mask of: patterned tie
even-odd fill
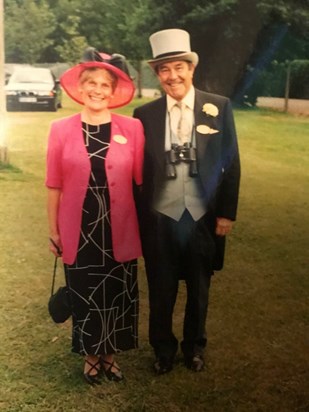
[[[176,103],[177,107],[179,107],[180,111],[180,116],[179,121],[177,127],[177,136],[182,143],[183,144],[189,141],[190,139],[190,127],[186,118],[185,115],[186,104],[181,101]]]

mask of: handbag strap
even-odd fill
[[[52,296],[54,292],[55,279],[56,275],[57,263],[57,259],[58,257],[56,255],[54,263],[53,276],[52,280],[51,295]],[[61,256],[62,254],[62,252],[59,247],[54,241],[51,237],[49,239],[50,241],[56,249],[59,255]]]
[[[58,258],[56,255],[54,262],[53,276],[52,280],[51,293],[51,297],[54,293],[55,279],[56,276],[57,264],[57,262]]]

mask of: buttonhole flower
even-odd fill
[[[205,114],[213,117],[217,117],[219,113],[218,107],[213,104],[209,103],[205,103],[207,104],[204,104],[202,110]]]
[[[220,132],[216,129],[210,128],[209,126],[205,125],[201,124],[203,125],[197,125],[196,129],[197,131],[198,132],[202,134],[214,134]]]

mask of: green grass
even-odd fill
[[[238,219],[228,243],[225,270],[215,275],[212,283],[208,325],[209,343],[206,356],[207,370],[200,374],[192,374],[184,368],[179,357],[174,370],[167,376],[154,377],[151,370],[152,352],[147,340],[147,289],[142,259],[139,274],[140,296],[140,349],[120,354],[119,361],[127,379],[125,384],[104,383],[101,387],[92,388],[83,383],[80,357],[70,353],[70,322],[57,326],[49,318],[46,305],[49,296],[53,259],[48,250],[44,183],[46,140],[49,124],[53,119],[74,113],[78,107],[65,98],[64,108],[56,113],[40,112],[8,113],[6,143],[9,149],[10,167],[0,168],[0,307],[1,315],[0,332],[1,340],[0,363],[0,410],[5,412],[136,411],[161,411],[176,412],[189,411],[230,412],[289,412],[309,410],[308,389],[308,225],[309,220],[308,193],[308,136],[309,124],[306,118],[259,110],[235,112],[242,162],[242,178]],[[176,335],[181,339],[181,332],[185,291],[181,285],[174,318]],[[141,104],[139,99],[120,112],[130,114],[134,105]]]

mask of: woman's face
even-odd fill
[[[98,69],[94,70],[85,70],[81,75],[79,85],[79,90],[85,107],[92,111],[98,112],[106,110],[108,108],[110,101],[113,97],[113,93],[115,86],[115,80],[111,74],[107,70],[103,69]]]

